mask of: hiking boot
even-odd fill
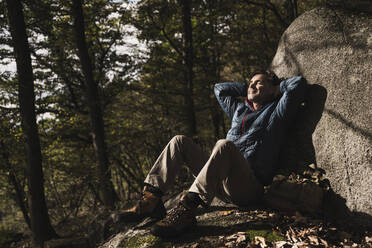
[[[186,207],[181,201],[175,208],[171,209],[164,219],[158,222],[152,227],[151,232],[153,235],[163,237],[172,237],[177,236],[195,226],[196,226],[196,220],[194,210]]]
[[[166,211],[162,201],[161,196],[145,190],[144,191],[141,198],[134,207],[126,210],[121,211],[113,216],[112,217],[115,222],[134,222],[139,221],[147,217],[158,219],[162,219],[166,215]]]

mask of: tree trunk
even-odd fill
[[[58,236],[51,225],[45,200],[41,149],[37,124],[36,125],[35,103],[34,86],[30,52],[27,37],[22,6],[20,0],[6,0],[7,5],[9,24],[14,48],[14,52],[16,61],[18,78],[18,92],[19,104],[21,115],[21,121],[25,143],[29,196],[29,205],[31,221],[31,227],[34,241],[37,246],[42,246],[44,241]]]
[[[225,137],[225,134],[220,134],[224,131],[221,131],[223,123],[223,114],[219,104],[214,94],[214,83],[220,82],[220,77],[221,65],[220,61],[221,55],[219,42],[216,41],[216,37],[218,36],[217,27],[217,18],[213,15],[209,15],[208,21],[209,23],[208,35],[211,45],[202,47],[203,51],[203,56],[208,59],[204,62],[206,65],[206,73],[208,76],[208,80],[210,85],[207,97],[209,98],[209,109],[212,122],[213,126],[215,141]],[[215,12],[217,3],[213,1],[208,1],[208,12],[211,13]]]
[[[209,102],[210,106],[210,113],[214,129],[214,135],[216,141],[225,136],[221,136],[220,128],[222,125],[223,119],[222,112],[213,91],[215,85],[210,85],[213,87],[209,87],[210,91],[208,96],[210,100]],[[219,61],[218,63],[219,58],[218,47],[212,47],[211,52],[211,61],[208,65],[208,70],[209,68],[208,74],[210,77],[210,82],[216,83],[220,81],[220,74]],[[218,46],[215,40],[215,25],[213,21],[214,20],[210,20],[211,34],[210,38],[215,46]]]
[[[3,158],[6,164],[8,164],[9,169],[9,173],[8,178],[10,184],[14,187],[16,194],[16,202],[20,208],[24,218],[27,225],[30,229],[31,231],[31,222],[30,218],[28,214],[27,204],[27,200],[26,203],[24,199],[25,193],[23,187],[21,187],[20,183],[19,183],[10,163],[9,156],[9,151],[5,145],[1,140],[0,143],[0,148],[2,155]]]
[[[85,78],[85,84],[86,92],[89,108],[92,130],[93,145],[98,162],[98,175],[100,183],[100,196],[102,201],[106,207],[113,208],[115,200],[116,200],[114,188],[111,179],[111,174],[109,170],[109,165],[105,141],[104,124],[102,115],[101,104],[98,92],[98,83],[94,80],[92,63],[88,51],[88,46],[86,41],[85,32],[83,10],[81,0],[73,0],[72,9],[74,20],[74,28],[76,36],[76,42],[78,50],[78,54],[81,64],[83,74]]]
[[[289,0],[289,10],[288,10],[290,18],[291,19],[290,22],[293,22],[298,16],[298,7],[297,0]]]
[[[184,91],[185,95],[185,100],[187,112],[188,128],[188,135],[193,136],[197,136],[196,118],[195,113],[193,95],[193,40],[191,18],[191,0],[181,0],[182,10],[182,18],[184,34],[184,59],[185,67],[184,71],[185,83]]]

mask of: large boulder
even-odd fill
[[[371,103],[372,89],[372,15],[365,13],[345,12],[341,10],[325,8],[319,8],[305,13],[296,19],[285,32],[281,38],[278,49],[270,67],[281,77],[288,77],[301,74],[306,78],[310,86],[317,86],[310,92],[312,101],[316,105],[317,95],[322,114],[315,113],[315,121],[311,124],[319,124],[309,129],[312,136],[315,157],[313,161],[309,161],[324,169],[334,191],[346,200],[347,207],[357,215],[367,217],[363,219],[371,223],[372,205],[372,111]],[[296,155],[296,150],[291,152]],[[311,147],[307,151],[311,153]]]

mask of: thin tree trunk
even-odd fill
[[[28,212],[27,205],[27,201],[24,200],[25,193],[23,189],[18,181],[10,163],[9,156],[9,152],[7,148],[4,143],[0,140],[0,149],[4,160],[6,164],[8,164],[9,169],[9,173],[8,178],[10,184],[14,187],[16,194],[16,202],[20,208],[21,211],[23,215],[25,221],[27,225],[30,229],[31,231],[31,221]]]
[[[291,20],[289,21],[293,22],[298,16],[298,7],[297,0],[289,0],[289,13]]]
[[[213,83],[220,82],[220,65],[219,61],[220,57],[220,51],[219,46],[217,41],[216,43],[217,29],[216,19],[214,15],[209,15],[209,37],[211,40],[210,44],[213,44],[210,49],[210,56],[208,52],[207,47],[202,48],[204,49],[205,56],[209,58],[206,71],[209,78],[209,83],[212,84],[208,93],[210,107],[209,108],[213,126],[214,130],[215,142],[221,138],[221,134],[220,129],[222,129],[222,125],[223,119],[222,112],[219,105],[217,100],[214,94],[214,87]],[[208,1],[208,8],[210,13],[213,13],[216,8],[216,2],[212,1]]]
[[[105,141],[104,124],[102,115],[101,104],[98,92],[98,86],[93,76],[93,69],[91,59],[88,52],[88,46],[86,41],[85,32],[83,10],[81,0],[73,0],[72,9],[74,20],[74,28],[76,36],[76,42],[78,50],[78,54],[85,79],[85,85],[89,108],[92,130],[93,145],[98,162],[98,175],[100,183],[100,197],[106,207],[113,208],[114,204],[116,200],[114,188],[111,180],[111,176]]]
[[[212,120],[214,128],[214,133],[215,139],[216,141],[220,139],[220,127],[222,123],[223,117],[221,113],[220,107],[214,95],[213,88],[213,84],[212,87],[208,87],[213,91],[209,93],[210,101],[210,108]],[[208,73],[211,77],[211,82],[215,83],[220,81],[220,72],[218,63],[219,55],[217,50],[218,48],[217,47],[213,47],[212,49],[212,53],[211,58],[212,58],[212,62],[209,66],[210,68],[210,72]],[[215,31],[214,22],[211,21],[211,33],[212,31],[211,39],[215,45],[216,46],[218,45],[215,41],[214,43],[215,37]]]
[[[18,94],[21,117],[21,121],[25,143],[29,196],[29,205],[31,221],[31,227],[34,241],[37,246],[42,246],[45,241],[57,236],[50,222],[45,200],[44,187],[44,181],[42,167],[42,156],[37,124],[36,123],[35,105],[34,84],[30,53],[21,1],[19,0],[6,0],[7,5],[9,24],[14,48],[14,52],[16,61],[18,78]]]
[[[182,18],[184,33],[184,57],[185,67],[184,71],[185,83],[185,101],[187,110],[188,130],[188,135],[195,136],[197,135],[197,131],[195,111],[194,107],[193,92],[193,40],[191,18],[191,0],[181,0],[182,8]]]

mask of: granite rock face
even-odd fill
[[[302,74],[314,90],[310,90],[310,100],[305,107],[311,108],[312,103],[320,105],[317,111],[307,111],[316,118],[306,131],[306,137],[312,141],[313,145],[305,149],[309,155],[310,159],[302,159],[302,163],[314,163],[319,167],[324,169],[334,191],[347,200],[346,204],[351,211],[370,217],[372,212],[372,84],[372,15],[365,13],[347,13],[339,10],[324,8],[318,8],[303,14],[292,23],[282,36],[271,67],[280,77],[288,77]],[[305,108],[303,118],[309,118]],[[303,127],[297,128],[297,133],[306,127],[306,123]],[[296,155],[296,150],[291,152]]]

